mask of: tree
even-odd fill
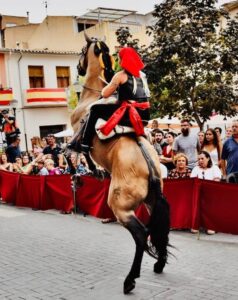
[[[214,111],[226,116],[234,116],[237,112],[238,97],[235,90],[237,83],[235,80],[238,74],[238,24],[237,19],[230,20],[227,12],[221,9],[215,8],[216,0],[168,0],[156,6],[153,14],[155,21],[154,25],[148,28],[148,34],[153,35],[153,40],[144,58],[146,65],[146,71],[152,93],[152,110],[155,116],[162,117],[166,115],[185,117],[189,117],[197,122],[201,129]],[[228,20],[227,26],[223,29],[219,30],[220,18],[222,16]]]

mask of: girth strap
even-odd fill
[[[137,140],[137,143],[140,148],[143,155],[147,164],[149,171],[149,186],[150,188],[153,182],[154,182],[156,178],[155,177],[159,178],[160,177],[153,160],[151,158],[149,153],[144,145],[141,141]]]

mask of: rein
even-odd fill
[[[82,87],[88,90],[94,91],[97,92],[101,94],[102,90],[100,90],[88,87],[86,85],[82,85]]]

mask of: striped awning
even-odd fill
[[[26,90],[26,100],[28,104],[54,104],[67,104],[67,100],[65,88],[32,88]]]
[[[3,89],[5,90],[0,90],[0,105],[9,105],[12,100],[13,100],[13,93],[12,89]]]

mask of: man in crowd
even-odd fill
[[[173,156],[174,156],[178,153],[183,153],[187,156],[188,160],[188,168],[192,170],[195,166],[197,161],[197,156],[198,152],[200,149],[200,145],[198,137],[196,134],[192,134],[191,131],[190,127],[191,127],[189,120],[185,119],[181,121],[181,134],[177,137],[175,139],[173,147]]]
[[[222,158],[221,163],[223,176],[225,176],[235,172],[238,172],[238,119],[232,122],[232,136],[226,140],[223,146],[221,158]]]
[[[2,110],[1,113],[3,118],[2,125],[2,131],[5,133],[7,145],[9,146],[15,139],[16,135],[20,133],[16,125],[15,118],[14,116],[10,116],[8,110]]]
[[[160,154],[161,156],[163,148],[166,146],[167,146],[167,144],[164,138],[164,132],[162,130],[158,129],[154,129],[152,132],[152,133],[154,136],[154,144],[153,142],[154,147],[156,150],[159,156]]]
[[[44,155],[51,154],[54,162],[56,168],[57,167],[64,168],[62,150],[56,143],[56,142],[55,138],[53,134],[49,134],[47,137],[48,146],[47,146],[43,149],[43,153]]]
[[[21,157],[20,143],[20,137],[16,136],[11,144],[7,147],[6,152],[8,159],[9,162],[14,163],[16,162],[16,157]]]

